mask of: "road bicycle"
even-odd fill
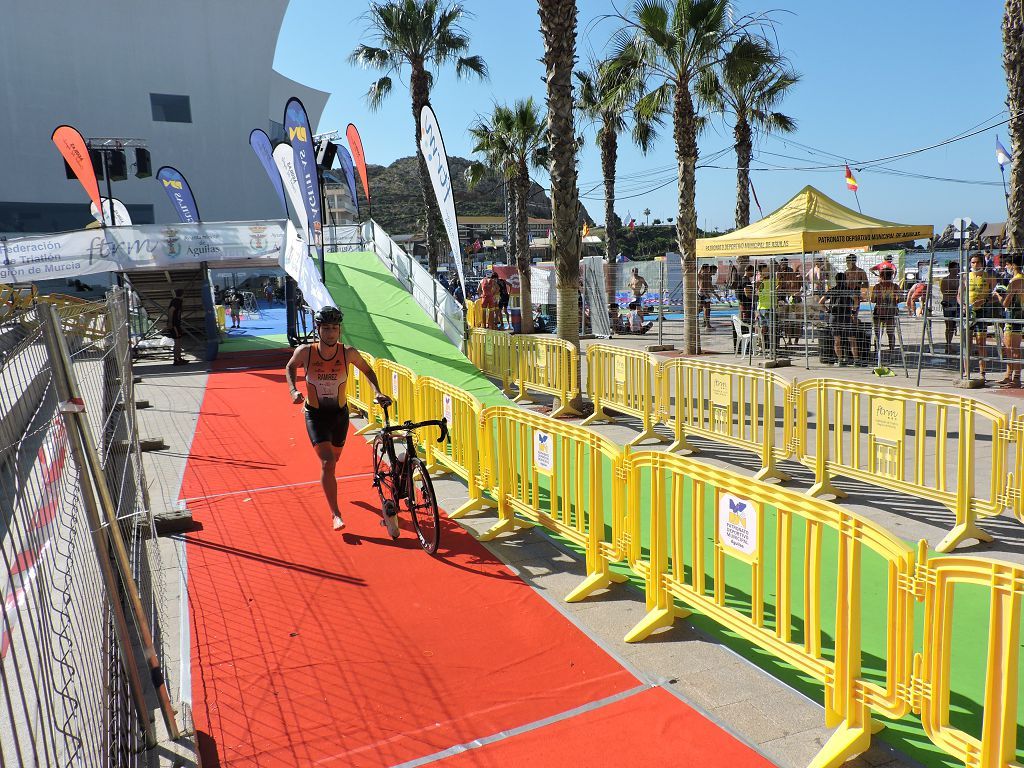
[[[373,485],[377,489],[381,502],[382,522],[394,540],[401,534],[398,524],[399,503],[403,504],[411,519],[421,547],[429,554],[436,554],[440,537],[439,515],[433,486],[425,463],[417,454],[412,433],[417,429],[433,426],[440,428],[439,444],[449,438],[446,418],[415,423],[408,420],[401,424],[390,425],[387,406],[383,406],[384,427],[375,438],[373,445]],[[399,455],[395,444],[404,438],[405,452]]]

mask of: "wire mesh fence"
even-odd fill
[[[115,288],[105,304],[96,304],[60,321],[70,356],[68,368],[76,380],[87,408],[81,423],[92,435],[101,460],[100,474],[116,509],[116,521],[129,554],[130,573],[109,580],[110,559],[100,556],[97,541],[106,541],[111,531],[96,531],[87,513],[94,502],[88,469],[77,455],[58,396],[58,351],[45,333],[46,307],[38,305],[7,315],[0,323],[0,558],[3,607],[0,642],[0,765],[139,766],[145,764],[150,718],[130,688],[130,677],[139,678],[132,648],[125,645],[114,624],[124,594],[110,594],[110,585],[136,581],[151,626],[155,626],[157,601],[146,544],[152,537],[135,422],[127,305],[124,292]],[[84,326],[101,332],[83,335]]]

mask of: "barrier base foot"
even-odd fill
[[[581,416],[581,413],[566,402],[560,402],[559,406],[556,408],[549,414],[550,418],[559,418],[567,416],[572,416],[577,417]]]
[[[677,453],[684,450],[688,455],[697,454],[699,451],[688,443],[684,437],[680,437],[671,443],[666,450],[670,453]]]
[[[517,518],[513,518],[500,521],[489,529],[476,537],[480,541],[490,541],[503,534],[534,527],[535,523]]]
[[[518,404],[532,404],[536,402],[533,398],[523,392],[513,398],[513,401]]]
[[[613,419],[605,413],[603,409],[596,406],[594,412],[580,423],[581,426],[588,426],[591,424],[599,422],[604,422],[613,423]]]
[[[596,591],[607,588],[613,583],[622,583],[628,580],[626,576],[608,571],[591,574],[580,584],[564,597],[564,602],[578,602],[588,597]]]
[[[773,465],[764,467],[755,475],[755,479],[762,482],[775,481],[782,483],[788,482],[791,478],[788,474],[779,469]]]
[[[837,499],[846,498],[848,494],[833,484],[830,480],[826,479],[815,483],[807,492],[807,495],[815,498],[819,498],[825,496],[831,496]]]
[[[941,541],[936,547],[936,551],[943,553],[948,553],[964,542],[973,539],[983,542],[989,542],[993,541],[992,535],[980,528],[973,520],[972,522],[958,523]]]
[[[658,442],[667,442],[667,439],[658,433],[652,428],[647,428],[640,434],[625,444],[630,447],[632,447],[649,440],[654,440]]]
[[[624,638],[625,642],[638,642],[645,639],[656,630],[672,626],[676,618],[685,618],[692,613],[687,610],[674,606],[669,608],[657,608],[652,610],[637,624],[630,631]]]
[[[454,511],[448,514],[448,519],[458,519],[472,512],[484,509],[487,505],[483,499],[470,499]]]
[[[867,751],[870,746],[870,735],[874,724],[869,723],[868,727],[860,726],[853,726],[843,723],[832,735],[821,750],[810,763],[809,768],[837,768],[853,757]]]

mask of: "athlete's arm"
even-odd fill
[[[373,370],[358,351],[353,347],[346,347],[346,362],[350,363],[363,373],[377,394],[375,399],[379,404],[388,406],[392,403],[392,399],[383,393],[380,388],[377,378]]]
[[[299,367],[303,365],[303,356],[307,351],[309,345],[300,345],[296,349],[291,358],[288,362],[285,369],[285,375],[286,381],[289,387],[292,402],[298,404],[303,402],[304,397],[300,391],[296,388],[296,373]]]

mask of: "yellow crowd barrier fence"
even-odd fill
[[[789,383],[768,370],[689,359],[674,359],[659,363],[655,371],[657,411],[657,420],[673,430],[675,439],[669,450],[697,451],[685,438],[695,435],[756,453],[761,457],[762,467],[757,475],[758,479],[789,480],[788,476],[777,465],[789,455],[786,443]]]
[[[439,444],[428,438],[424,438],[422,444],[428,471],[440,470],[453,473],[466,480],[469,499],[465,504],[449,514],[450,518],[456,519],[470,512],[493,504],[483,495],[484,480],[480,475],[481,466],[487,466],[487,457],[480,454],[491,446],[481,443],[480,416],[482,409],[481,403],[475,397],[452,385],[435,378],[420,376],[415,382],[416,419],[421,420],[436,419],[442,417],[447,418],[450,438],[445,444]]]
[[[552,418],[581,415],[571,404],[580,396],[579,381],[579,354],[575,346],[567,341],[552,337],[525,335],[514,336],[514,350],[517,366],[517,378],[519,389],[518,402],[531,402],[528,392],[545,393],[558,399],[559,405],[550,414]]]
[[[88,341],[102,341],[106,336],[106,303],[90,301],[62,294],[51,294],[34,297],[39,304],[50,304],[55,307],[60,318],[63,331],[67,334]]]
[[[955,526],[936,548],[947,553],[966,539],[992,540],[991,535],[977,526],[977,518],[1000,514],[1010,501],[1007,489],[1015,476],[1020,483],[1020,464],[1014,473],[1008,469],[1008,458],[1020,457],[1020,438],[1008,415],[991,405],[967,397],[877,384],[814,378],[794,385],[794,445],[796,458],[815,471],[815,483],[808,493],[815,496],[830,495],[841,499],[847,494],[833,483],[833,476],[845,476],[940,503],[956,514]]]
[[[480,537],[489,540],[502,533],[539,523],[585,549],[587,578],[565,598],[569,601],[579,600],[612,583],[624,581],[626,577],[611,572],[610,565],[625,558],[624,495],[621,481],[623,452],[618,445],[590,430],[509,406],[485,408],[481,418],[482,442],[489,445],[483,476],[488,490],[497,505],[498,523]]]
[[[513,347],[513,335],[504,332],[475,327],[470,330],[467,346],[467,357],[485,374],[501,381],[503,393],[507,396],[512,396],[511,384],[517,375],[517,368]]]
[[[655,430],[655,390],[654,379],[656,368],[653,358],[648,353],[605,344],[595,344],[587,348],[587,392],[594,405],[594,413],[581,423],[585,426],[600,421],[614,421],[607,409],[633,416],[641,420],[643,428],[642,432],[626,444],[632,446],[649,439],[664,440]]]
[[[1005,500],[1006,504],[1020,521],[1024,524],[1024,413],[1017,415],[1015,407],[1011,412],[1010,422],[1011,434],[1010,440],[1013,448],[1006,453],[1012,456],[1013,473],[1008,480]]]
[[[357,410],[366,415],[368,424],[355,433],[361,435],[376,429],[376,420],[375,411],[377,407],[374,401],[375,393],[370,383],[359,369],[350,363],[347,372],[346,397],[349,407]],[[366,363],[374,370],[377,361],[370,354],[360,353]]]

